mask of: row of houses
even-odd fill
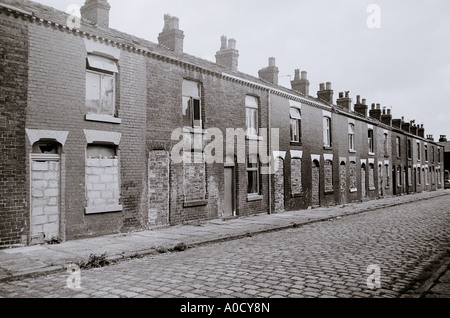
[[[184,32],[180,30],[178,18],[166,15],[157,44],[109,28],[109,5],[106,0],[87,0],[81,10],[82,16],[79,27],[68,24],[69,14],[30,1],[20,0],[1,0],[0,5],[1,110],[0,119],[2,154],[0,161],[0,246],[39,244],[51,240],[68,240],[198,221],[337,205],[398,195],[419,193],[443,188],[443,149],[415,123],[392,118],[391,110],[378,104],[370,105],[359,96],[353,101],[348,92],[341,92],[335,102],[331,83],[321,84],[316,96],[311,96],[307,73],[296,69],[291,89],[278,85],[279,71],[274,58],[254,77],[238,71],[239,52],[235,40],[222,36],[215,63],[183,53]]]

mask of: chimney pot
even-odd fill
[[[220,49],[222,50],[227,49],[227,36],[222,36],[221,39],[221,47]]]
[[[325,84],[324,83],[320,83],[319,87],[320,85],[320,89],[318,90],[323,91],[325,90]]]
[[[236,42],[238,42],[234,39],[229,39],[228,42],[228,48],[231,49],[236,49]]]
[[[303,80],[307,80],[307,72],[306,71],[302,71],[301,74],[301,79]]]
[[[326,90],[332,90],[332,83],[331,82],[327,82],[326,85]]]
[[[374,110],[375,110],[375,106],[376,106],[374,102],[371,106],[371,109]]]
[[[295,70],[295,75],[294,80],[296,81],[300,80],[300,70],[298,69]]]
[[[355,103],[360,104],[361,100],[361,99],[360,95],[357,95],[357,102]]]
[[[340,99],[344,98],[344,93],[342,92],[339,93],[339,98],[342,98]]]
[[[366,99],[362,99],[362,104],[364,105],[368,104],[367,103]]]
[[[376,107],[377,109],[381,109],[381,104],[377,104]]]
[[[270,57],[269,60],[269,67],[275,67],[276,65],[276,59],[274,57]]]

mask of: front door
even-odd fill
[[[235,192],[234,187],[235,189],[234,182],[234,168],[232,167],[226,167],[224,170],[224,217],[230,217],[235,216]]]
[[[37,158],[32,156],[31,165],[31,178],[30,182],[31,190],[31,210],[30,231],[31,237],[30,244],[39,244],[56,239],[60,238],[60,213],[59,209],[60,199],[60,161],[58,155],[42,155]]]

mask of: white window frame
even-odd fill
[[[202,97],[201,84],[196,81],[184,79],[183,81],[183,87],[186,82],[197,85],[198,95],[194,96],[195,95],[187,93],[182,86],[182,93],[183,115],[187,115],[184,112],[188,110],[183,108],[186,106],[184,105],[186,98],[188,101],[187,107],[189,108],[190,119],[189,117],[190,126],[188,127],[196,129],[197,128],[202,129],[203,125],[203,121],[202,112],[203,108],[202,101]],[[198,103],[200,119],[198,120],[195,119],[195,103]]]
[[[86,111],[86,120],[93,121],[109,122],[112,123],[120,124],[121,120],[117,116],[116,91],[118,68],[117,63],[115,60],[96,55],[88,54],[86,66],[86,94],[85,98],[86,104],[85,103]],[[98,76],[99,86],[99,112],[97,113],[87,110],[87,93],[88,87],[87,78],[88,74]],[[102,112],[102,98],[101,94],[102,90],[102,77],[107,77],[113,79],[112,90],[112,99],[110,109],[107,114]]]
[[[290,110],[290,126],[291,142],[301,143],[301,110],[295,107],[291,107]],[[294,130],[298,133],[297,134],[296,136],[293,134]]]
[[[368,129],[368,142],[369,154],[372,155],[374,154],[374,130],[372,129]]]
[[[251,155],[247,156],[246,168],[247,174],[247,194],[249,198],[252,197],[259,196],[260,194],[260,166],[259,159],[257,155]],[[248,190],[249,190],[248,184],[249,186],[249,182],[248,173],[250,172],[255,173],[256,171],[256,190],[258,191],[250,193]],[[250,162],[251,158],[256,158],[256,162],[257,163],[253,162],[251,163],[256,164],[256,167],[249,167]]]
[[[245,99],[246,119],[246,132],[247,136],[252,137],[257,137],[259,132],[259,119],[258,121],[259,113],[259,101],[257,97],[249,95],[247,95]]]
[[[348,144],[349,152],[356,152],[355,141],[355,124],[353,123],[349,123],[348,126]]]
[[[331,148],[332,146],[332,141],[331,130],[332,128],[331,117],[327,116],[324,116],[323,119],[323,137],[324,147]]]

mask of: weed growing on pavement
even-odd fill
[[[106,258],[107,252],[106,252],[99,256],[92,253],[87,261],[81,261],[77,263],[80,269],[86,269],[99,268],[111,265],[112,262],[110,261]]]

